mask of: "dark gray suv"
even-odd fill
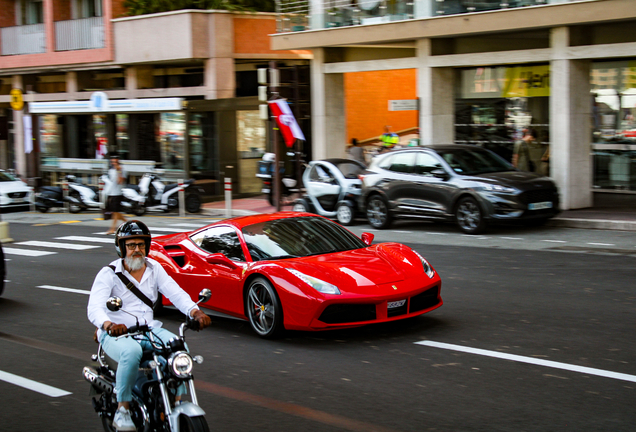
[[[415,147],[398,150],[375,157],[367,169],[359,175],[362,182],[362,192],[359,203],[360,209],[367,217],[371,225],[376,228],[387,228],[393,219],[399,217],[414,217],[432,220],[455,221],[463,232],[471,234],[483,232],[489,222],[512,220],[526,220],[533,224],[541,224],[559,213],[559,195],[555,184],[550,178],[519,170],[494,153],[476,146],[468,145],[431,145],[424,147]]]

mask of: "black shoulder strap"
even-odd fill
[[[124,284],[129,291],[130,291],[149,307],[153,310],[153,304],[149,298],[145,295],[125,276],[120,272],[116,272],[114,266],[110,265],[107,267],[110,267]]]

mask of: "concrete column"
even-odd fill
[[[325,60],[325,50],[320,48],[313,50],[314,57],[311,63],[311,77],[312,131],[312,155],[314,160],[336,157],[346,157],[346,126],[344,92],[344,74],[326,74],[322,71]]]
[[[66,72],[66,86],[67,98],[69,101],[73,101],[77,100],[78,83],[78,79],[77,72]]]
[[[209,57],[205,63],[205,70],[204,83],[207,89],[205,99],[234,98],[236,85],[235,78],[235,71],[233,54],[234,46],[234,40],[233,36],[234,32],[232,15],[227,14],[210,14],[209,29]]]
[[[589,207],[593,205],[592,181],[593,177],[591,155],[591,131],[590,74],[590,63],[586,60],[568,60],[569,34],[568,27],[551,29],[552,60],[550,66],[551,83],[550,88],[550,176],[556,181],[561,197],[561,208],[565,210]]]
[[[324,5],[322,0],[310,0],[309,10],[310,16],[309,23],[311,30],[323,29],[325,26],[324,13]]]
[[[54,8],[53,0],[43,0],[43,6],[46,41],[46,52],[54,52],[56,48],[55,33],[55,27],[54,16],[53,12]]]
[[[26,155],[24,151],[24,128],[23,119],[24,109],[20,111],[13,110],[14,136],[14,146],[15,168],[17,173],[24,177],[27,175],[27,162]],[[12,81],[12,88],[23,89],[22,76],[18,75],[14,75]],[[12,168],[12,161],[9,161],[9,167]]]
[[[417,41],[418,70],[417,75],[417,92],[419,100],[419,116],[420,138],[422,145],[433,144],[449,144],[454,142],[454,70],[450,68],[434,68],[429,66],[429,61],[431,50],[431,39],[422,39]]]

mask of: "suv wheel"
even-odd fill
[[[372,195],[367,202],[367,210],[366,212],[369,223],[376,229],[383,229],[388,227],[391,222],[391,216],[389,213],[386,201],[379,195]]]
[[[486,224],[481,210],[476,200],[471,197],[463,197],[456,206],[455,216],[456,222],[461,231],[468,234],[477,234],[485,230]]]

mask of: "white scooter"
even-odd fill
[[[81,211],[90,209],[97,210],[101,209],[101,203],[99,200],[99,195],[98,188],[94,186],[85,185],[73,175],[66,175],[65,180],[68,185],[68,192],[65,199],[69,204],[69,211],[72,213],[77,213]]]
[[[177,183],[169,184],[164,184],[156,174],[152,173],[145,173],[141,178],[138,185],[135,186],[129,185],[122,189],[123,197],[122,206],[130,208],[130,212],[138,216],[144,215],[146,211],[161,211],[168,212],[179,207],[179,188]],[[203,189],[194,185],[194,179],[188,179],[183,185],[185,196],[185,210],[190,213],[196,213],[200,211],[201,205],[201,196],[204,192]]]

